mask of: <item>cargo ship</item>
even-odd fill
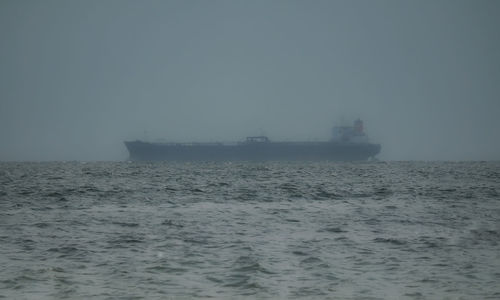
[[[271,161],[275,160],[284,161],[307,161],[320,160],[343,161],[360,161],[374,159],[381,149],[380,144],[373,144],[369,142],[363,128],[363,122],[359,119],[354,122],[353,126],[338,126],[333,128],[330,141],[312,142],[275,142],[264,136],[254,136],[248,137],[243,141],[235,143],[172,143],[150,142],[137,140],[124,142],[130,154],[129,159],[133,161]]]

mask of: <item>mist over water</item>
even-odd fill
[[[366,129],[373,142],[382,144],[381,160],[499,160],[500,146],[500,84],[500,40],[498,35],[500,2],[494,0],[472,1],[463,0],[421,1],[314,1],[276,0],[238,1],[226,0],[204,1],[108,0],[69,1],[57,0],[35,1],[2,0],[0,7],[0,160],[30,161],[49,160],[123,160],[128,157],[122,141],[148,138],[179,142],[237,142],[248,136],[267,135],[272,141],[312,141],[329,140],[331,127],[360,118],[365,121]]]
[[[405,162],[383,163],[309,163],[305,162],[231,163],[0,163],[0,298],[11,299],[113,299],[117,298],[228,299],[449,299],[496,299],[500,297],[500,205],[500,165],[496,163],[431,163]]]

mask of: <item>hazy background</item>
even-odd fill
[[[459,1],[455,0],[403,1],[290,1],[236,1],[111,1],[11,1],[1,0],[0,5],[0,160],[122,160],[128,155],[122,141],[126,139],[164,139],[172,141],[238,141],[249,135],[266,134],[273,140],[327,140],[332,125],[362,117],[371,140],[382,144],[381,160],[500,159],[500,1]]]

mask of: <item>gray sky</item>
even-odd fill
[[[361,117],[371,140],[382,144],[381,158],[386,160],[471,159],[500,159],[500,1],[423,0],[307,1],[278,0],[244,1],[129,1],[123,0],[91,1],[34,1],[2,0],[0,4],[0,160],[121,160],[128,156],[122,140],[148,137],[179,141],[236,141],[250,135],[266,133],[272,140],[327,140],[333,125]]]

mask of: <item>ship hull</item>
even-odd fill
[[[373,157],[379,153],[381,148],[379,144],[361,143],[315,142],[294,143],[288,142],[250,143],[242,143],[233,145],[213,144],[174,144],[152,143],[140,141],[126,141],[125,144],[130,154],[129,159],[135,161],[271,161],[275,160],[288,161],[307,160],[305,161],[320,160],[343,161],[363,161]]]

